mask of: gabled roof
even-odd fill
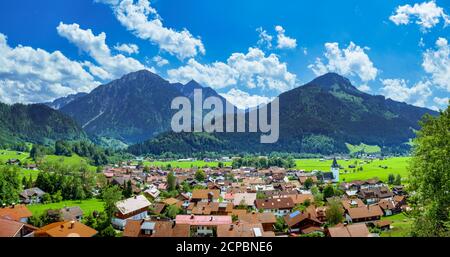
[[[192,199],[208,199],[210,194],[213,198],[214,199],[218,199],[220,195],[220,190],[216,189],[194,189],[192,193]]]
[[[209,226],[224,225],[231,224],[232,222],[232,217],[230,216],[206,216],[184,215],[177,215],[176,218],[176,224],[179,225],[183,224],[199,226]]]
[[[146,197],[142,195],[138,195],[138,196],[133,197],[116,203],[116,206],[121,213],[121,214],[125,215],[132,212],[142,209],[150,207],[151,203],[148,201]]]
[[[257,210],[258,209],[289,209],[294,207],[295,206],[293,201],[292,198],[288,197],[287,198],[267,199],[258,199],[255,201]]]
[[[27,218],[32,216],[32,214],[30,210],[24,205],[17,205],[9,207],[1,208],[0,209],[0,218],[4,217],[12,220],[19,221],[23,218]]]
[[[241,222],[253,223],[257,223],[268,224],[276,223],[276,218],[274,214],[272,213],[245,213],[238,215],[238,217]]]
[[[305,220],[310,220],[319,224],[322,224],[322,222],[318,220],[316,216],[315,208],[314,206],[310,206],[304,211],[296,211],[284,216],[284,219],[286,223],[289,227],[292,227]]]
[[[383,216],[383,212],[379,206],[377,205],[371,205],[369,206],[365,206],[354,208],[347,209],[347,211],[349,215],[352,219],[371,218],[381,216]]]
[[[238,206],[242,203],[247,206],[253,206],[255,201],[257,197],[257,194],[255,193],[235,193],[234,196],[233,202],[234,206]]]
[[[56,222],[43,227],[36,231],[35,234],[36,237],[91,237],[97,234],[97,231],[79,222],[75,221],[64,221],[62,222]]]
[[[0,219],[0,237],[14,237],[19,233],[21,229],[25,226],[30,229],[30,231],[38,229],[30,225],[12,220],[1,218]]]
[[[370,233],[367,227],[364,223],[359,223],[361,224],[343,225],[341,224],[334,227],[328,228],[328,232],[331,237],[368,237]]]
[[[62,218],[66,221],[68,221],[75,220],[77,216],[82,216],[83,214],[83,212],[79,206],[75,206],[73,207],[66,207],[61,209],[60,211]]]

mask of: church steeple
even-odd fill
[[[333,182],[338,183],[339,181],[339,171],[340,167],[337,162],[336,158],[334,158],[333,161],[331,168],[331,172],[333,173],[333,178],[334,176]]]
[[[332,166],[330,167],[335,168],[339,168],[339,166],[335,157],[333,160]]]

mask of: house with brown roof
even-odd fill
[[[39,229],[28,224],[8,219],[4,218],[0,218],[0,237],[33,237],[34,235],[34,231]]]
[[[255,205],[258,210],[263,210],[263,212],[267,212],[272,213],[276,216],[281,217],[285,215],[290,212],[295,205],[292,199],[293,198],[287,197],[289,198],[266,199],[258,199],[255,201]]]
[[[4,218],[24,223],[28,223],[28,218],[32,216],[32,212],[24,205],[12,205],[14,206],[0,208],[0,218]]]
[[[83,217],[83,212],[79,206],[74,206],[72,207],[67,207],[63,208],[60,210],[61,218],[65,221],[70,221],[75,220],[81,222],[81,221]]]
[[[217,202],[199,202],[197,203],[192,203],[188,206],[187,210],[187,214],[202,215],[227,215],[233,211],[233,205],[232,203],[222,202],[221,203]]]
[[[359,224],[353,224],[349,225],[339,224],[334,227],[329,228],[326,230],[326,234],[330,237],[369,237],[370,233],[365,223],[361,223]]]
[[[191,201],[194,202],[216,202],[219,200],[220,194],[220,190],[216,189],[194,189],[192,193]]]
[[[214,233],[219,225],[232,225],[232,216],[210,216],[182,215],[177,215],[175,221],[177,225],[189,225],[192,231],[191,236],[201,237],[208,236],[214,236]]]
[[[257,195],[256,193],[235,193],[237,194],[233,194],[233,205],[236,207],[242,205],[247,207],[251,207],[251,208],[255,207],[255,202]]]
[[[324,224],[317,218],[315,206],[309,206],[306,210],[302,211],[295,211],[283,217],[289,229],[289,233],[296,233],[307,234],[315,232],[323,232],[323,229],[320,227]]]
[[[260,224],[263,226],[263,230],[266,231],[274,231],[274,226],[276,222],[276,216],[272,213],[254,213],[240,212],[242,213],[237,213],[238,219],[240,222],[245,223],[256,224]]]
[[[257,223],[253,224],[249,223],[244,223],[238,222],[233,224],[227,225],[221,225],[217,226],[217,237],[244,237],[248,238],[253,237],[275,237],[275,235],[273,231],[264,231],[263,227],[262,225]]]
[[[97,231],[79,222],[75,221],[63,221],[61,222],[56,222],[45,226],[39,229],[34,233],[35,237],[92,237],[96,235]]]
[[[175,223],[171,221],[166,221],[158,220],[154,221],[150,220],[129,220],[126,225],[123,234],[124,237],[189,237],[190,231],[190,226],[182,225],[175,225]]]
[[[151,204],[144,195],[139,195],[128,199],[120,201],[116,203],[117,211],[112,219],[112,223],[113,227],[123,230],[126,224],[127,220],[141,220],[147,218],[149,208]]]
[[[383,212],[381,208],[377,205],[366,205],[368,206],[364,206],[346,209],[346,220],[349,222],[354,223],[372,221],[376,220],[380,220],[383,215]]]
[[[380,200],[390,198],[394,195],[393,194],[387,187],[376,187],[378,188],[373,188],[361,189],[358,193],[358,197],[368,204],[378,203]]]

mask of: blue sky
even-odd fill
[[[301,85],[326,72],[337,72],[351,79],[355,86],[372,94],[381,94],[396,100],[435,109],[446,107],[450,93],[450,63],[449,58],[450,2],[445,0],[391,1],[326,0],[320,1],[279,1],[235,0],[220,1],[200,0],[77,0],[51,1],[18,0],[0,2],[0,64],[0,102],[39,102],[81,91],[87,91],[134,70],[148,69],[171,81],[187,82],[192,78],[206,86],[210,86],[238,105],[245,103],[252,105],[270,100],[282,92]]]

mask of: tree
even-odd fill
[[[46,193],[42,195],[42,202],[45,204],[51,203],[52,201],[51,195],[48,193]]]
[[[133,194],[133,192],[131,180],[128,180],[124,185],[123,196],[126,198],[130,198]]]
[[[168,207],[167,208],[165,212],[166,216],[172,219],[175,219],[177,215],[181,212],[181,209],[175,205],[171,205]]]
[[[42,160],[45,155],[45,151],[43,147],[43,146],[38,145],[34,144],[30,152],[30,157],[36,162]]]
[[[323,197],[326,199],[334,196],[335,195],[335,191],[333,186],[331,185],[327,185],[323,190]]]
[[[175,175],[173,171],[170,171],[167,177],[168,190],[171,191],[177,190],[176,189],[176,179]]]
[[[99,232],[98,236],[101,237],[116,237],[116,232],[112,226],[111,224],[104,229]]]
[[[311,189],[312,185],[313,187],[313,183],[314,183],[312,178],[307,178],[304,183],[304,187],[307,189]]]
[[[121,189],[117,186],[111,186],[103,190],[102,195],[102,200],[103,198],[105,208],[104,208],[106,215],[110,218],[112,218],[117,209],[115,204],[122,199],[122,194]]]
[[[55,142],[55,155],[61,156],[65,156],[69,157],[72,156],[72,153],[70,149],[71,147],[67,142],[60,140],[59,140]]]
[[[263,193],[265,192],[258,191],[256,197],[258,199],[265,199],[266,197],[267,196]]]
[[[33,186],[33,179],[31,173],[27,182],[26,188],[32,188]]]
[[[219,162],[218,164],[218,168],[223,168],[224,167],[224,163],[223,162]]]
[[[342,206],[338,199],[333,199],[329,202],[328,207],[326,210],[326,217],[328,224],[332,226],[340,223],[343,221],[343,217],[344,211]]]
[[[311,193],[312,193],[314,197],[314,201],[316,205],[321,206],[319,205],[323,205],[324,196],[323,195],[320,191],[318,187],[316,186],[315,186],[311,188]]]
[[[0,169],[0,205],[4,204],[8,205],[19,202],[19,194],[22,190],[21,183],[18,174],[19,168],[15,166],[11,167],[12,166],[2,166]]]
[[[276,232],[285,232],[287,231],[288,227],[283,217],[277,217],[276,222],[274,226]]]
[[[25,176],[22,178],[22,185],[24,189],[27,189],[28,187],[27,188],[28,182]]]
[[[402,175],[398,174],[395,179],[394,183],[393,184],[398,186],[402,184],[401,180],[401,176]]]
[[[420,123],[422,129],[417,132],[417,136],[413,143],[413,156],[410,167],[410,190],[416,192],[411,198],[414,220],[412,232],[413,236],[437,237],[450,236],[450,229],[448,225],[450,221],[450,196],[449,192],[450,160],[449,156],[450,150],[450,111],[448,106],[444,112],[443,110],[437,118],[426,114]]]
[[[200,169],[196,171],[195,176],[196,180],[200,182],[203,182],[206,178],[206,174],[202,169],[201,171]]]
[[[388,177],[388,184],[390,185],[394,184],[395,178],[394,174],[389,174]]]

